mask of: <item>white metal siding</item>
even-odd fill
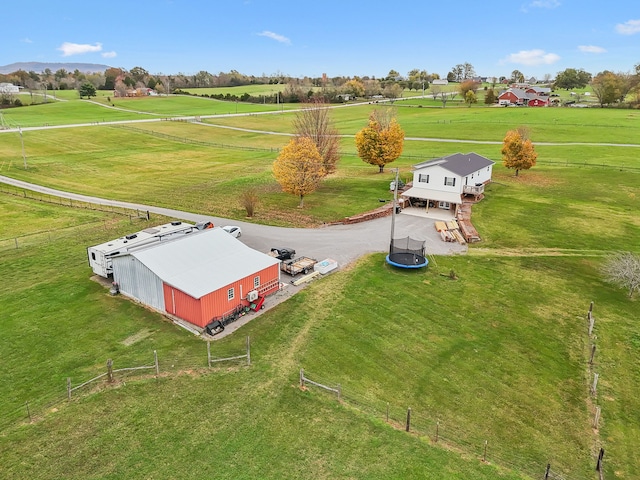
[[[114,281],[118,283],[121,291],[158,310],[165,311],[165,306],[162,282],[155,274],[133,256],[129,255],[119,257],[114,257],[113,261]]]

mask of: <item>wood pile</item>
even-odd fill
[[[461,244],[465,244],[466,243],[465,239],[461,233],[458,224],[455,219],[447,222],[443,221],[436,221],[435,226],[436,230],[440,233],[441,239],[446,242],[457,242]]]

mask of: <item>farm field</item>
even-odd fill
[[[0,251],[0,271],[5,279],[0,295],[6,325],[0,347],[7,368],[0,373],[0,426],[0,459],[14,478],[122,478],[135,471],[139,478],[172,478],[190,472],[222,478],[297,478],[301,468],[319,478],[539,478],[548,461],[556,474],[568,479],[592,479],[597,449],[605,447],[605,478],[633,478],[640,475],[634,448],[640,441],[637,353],[637,300],[602,281],[599,269],[605,254],[620,250],[635,250],[640,231],[637,147],[578,145],[538,145],[539,165],[516,178],[500,165],[500,144],[506,129],[529,124],[534,140],[552,137],[547,115],[557,115],[559,142],[632,143],[639,126],[632,110],[562,109],[419,108],[398,106],[398,118],[408,137],[402,157],[392,165],[407,179],[414,163],[452,153],[474,151],[498,162],[484,200],[474,207],[472,219],[484,240],[462,257],[435,257],[427,271],[400,272],[387,267],[382,254],[372,255],[314,284],[213,346],[220,356],[237,354],[248,334],[252,340],[252,366],[237,364],[206,370],[206,344],[153,313],[109,294],[89,278],[85,247],[143,227],[107,214],[40,203],[0,192],[1,241],[48,230],[48,238],[26,248]],[[101,126],[24,132],[29,169],[23,168],[18,134],[0,134],[0,174],[68,191],[244,219],[237,197],[248,187],[259,189],[261,202],[254,221],[280,225],[314,226],[379,206],[379,198],[389,198],[390,173],[382,174],[357,158],[352,137],[342,139],[343,156],[338,171],[297,210],[297,199],[281,193],[271,174],[271,164],[289,137],[259,132],[290,133],[291,114],[205,120],[234,129],[182,122],[143,123],[118,127]],[[107,357],[121,365],[150,364],[153,350],[159,353],[162,377],[142,376],[110,389],[95,389],[64,404],[66,378],[85,380],[103,371]],[[350,136],[364,126],[372,105],[334,109],[339,131]],[[297,390],[299,368],[321,383],[342,386],[342,403],[321,390]],[[596,302],[596,336],[588,337],[585,316],[590,300]],[[61,123],[83,123],[83,108],[55,113]],[[181,97],[180,102],[163,104],[167,114],[183,115],[183,98],[206,104],[207,100]],[[402,432],[407,406],[412,408],[414,434]],[[597,396],[588,394],[594,370],[601,375]],[[25,401],[30,401],[38,421],[25,423]],[[603,409],[599,431],[591,428],[596,404]],[[587,364],[592,343],[599,347],[594,367]],[[140,111],[158,110],[144,99],[136,102]],[[442,427],[439,445],[433,440],[436,421]],[[479,461],[486,440],[488,465]],[[456,138],[469,143],[425,140]],[[384,420],[387,403],[391,422]]]

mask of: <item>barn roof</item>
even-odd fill
[[[148,268],[164,282],[182,291],[195,298],[200,298],[205,295],[281,262],[268,255],[252,249],[220,228],[206,230],[178,240],[165,242],[142,250],[129,253]]]
[[[488,166],[493,165],[495,162],[487,158],[472,152],[464,154],[460,153],[453,154],[448,156],[414,165],[414,169],[418,170],[436,165],[439,165],[449,171],[460,176],[468,175]]]

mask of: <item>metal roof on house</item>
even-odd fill
[[[197,299],[205,295],[281,262],[268,255],[252,249],[220,228],[217,227],[193,234],[175,241],[164,242],[139,251],[129,253],[148,268],[164,282],[180,290]]]
[[[465,176],[494,164],[495,162],[487,158],[472,152],[464,154],[460,153],[453,154],[448,156],[414,165],[414,169],[417,170],[437,165],[460,176]]]

